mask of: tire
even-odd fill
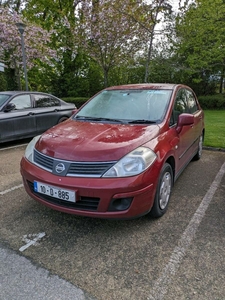
[[[68,119],[67,117],[63,117],[59,119],[58,124]]]
[[[158,218],[164,215],[167,210],[171,194],[173,183],[173,172],[170,164],[166,163],[165,163],[161,171],[157,187],[153,206],[150,212],[150,216],[156,218]]]
[[[194,157],[193,156],[193,160],[197,161],[198,160],[201,158],[202,154],[203,144],[204,139],[203,132],[199,138],[199,141],[198,150]]]

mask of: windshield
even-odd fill
[[[169,102],[172,90],[107,90],[102,92],[96,96],[81,109],[74,117],[76,119],[92,119],[98,121],[102,119],[115,121],[121,120],[119,121],[133,122],[137,121],[138,123],[145,122],[160,122],[164,118]]]
[[[10,95],[2,94],[0,94],[0,106],[1,106],[5,103],[8,98],[9,100]]]

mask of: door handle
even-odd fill
[[[26,115],[31,116],[35,114],[32,112],[30,112]]]

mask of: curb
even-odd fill
[[[203,146],[204,151],[205,150],[216,151],[225,152],[225,148],[217,148],[213,147]]]

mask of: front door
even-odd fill
[[[194,115],[194,124],[186,126],[184,126],[179,134],[177,134],[177,143],[176,147],[177,149],[176,153],[177,157],[177,161],[178,163],[176,167],[176,172],[178,172],[184,168],[186,164],[190,161],[194,153],[198,146],[198,140],[201,133],[201,128],[202,116],[196,102],[195,97],[192,92],[186,89],[182,88],[178,92],[176,96],[173,111],[173,121],[175,125],[178,120],[179,115],[183,113],[188,113]]]
[[[19,138],[24,138],[36,135],[36,123],[32,106],[32,101],[31,103],[30,95],[26,94],[22,95],[16,96],[9,102],[15,104],[15,109],[9,112],[4,112],[4,117],[1,124],[1,130],[3,133],[2,139],[13,140]]]

